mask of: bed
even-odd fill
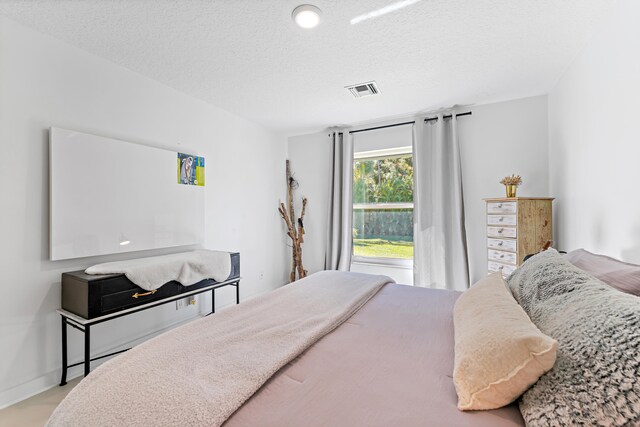
[[[184,354],[180,353],[190,329],[207,328],[193,334],[200,335],[221,323],[240,324],[233,312],[253,312],[256,323],[283,304],[291,304],[283,296],[287,289],[302,289],[299,284],[285,286],[265,297],[264,311],[253,306],[253,300],[184,326],[147,342],[97,368],[75,388],[55,411],[48,426],[80,425],[91,420],[93,425],[174,425],[179,419],[181,425],[270,426],[421,426],[438,425],[461,426],[519,426],[524,424],[516,404],[490,411],[462,412],[456,408],[457,399],[452,380],[453,360],[453,334],[452,309],[459,292],[419,288],[392,283],[388,278],[351,273],[323,272],[309,277],[318,287],[324,283],[354,280],[377,283],[377,287],[337,325],[309,346],[298,352],[246,398],[239,408],[225,408],[221,415],[208,413],[212,406],[225,405],[234,398],[213,395],[198,401],[200,395],[219,385],[217,375],[224,375],[235,367],[211,368],[222,363],[216,351],[204,344]],[[150,360],[149,355],[173,346],[176,353],[164,361]],[[235,359],[260,358],[259,354],[249,354]],[[174,361],[189,357],[191,362],[179,364]],[[250,367],[260,362],[242,360]],[[260,333],[260,326],[256,326],[253,337]]]

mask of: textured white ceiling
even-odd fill
[[[0,14],[145,75],[279,132],[291,134],[317,130],[332,125],[357,123],[449,106],[491,102],[546,93],[588,39],[600,17],[608,11],[614,0],[423,0],[397,11],[352,26],[349,21],[355,17],[396,2],[392,0],[49,0],[8,1],[0,0]],[[295,27],[290,17],[293,8],[303,2],[310,2],[323,9],[323,23],[313,31]],[[381,96],[355,99],[343,87],[347,85],[376,79],[381,91]]]

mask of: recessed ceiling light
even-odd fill
[[[306,5],[301,5],[295,8],[292,13],[292,18],[297,25],[303,28],[308,29],[316,27],[320,23],[320,19],[322,12],[318,7],[312,5],[304,4]]]

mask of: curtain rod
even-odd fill
[[[456,117],[471,115],[472,115],[472,112],[470,111],[468,112],[460,113],[456,114]],[[438,117],[434,117],[432,118],[427,118],[423,121],[427,122],[434,121],[438,120]],[[443,118],[446,119],[450,118],[453,116],[451,115],[444,115]]]
[[[381,129],[393,127],[406,125],[415,123],[415,121],[409,121],[411,122],[406,122],[375,127],[357,130],[352,131],[348,132],[351,134],[368,131]]]
[[[363,129],[356,130],[348,132],[351,134],[381,129],[399,126],[407,125],[411,124],[415,124],[415,121],[408,121],[410,122],[405,122],[374,127]],[[473,113],[470,111],[468,112],[460,113],[456,114],[456,117],[471,115]],[[439,117],[435,117],[429,118],[424,119],[424,122],[436,121]],[[442,118],[447,119],[452,117],[452,115],[446,115]]]

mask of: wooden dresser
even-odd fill
[[[546,242],[553,240],[552,219],[552,204],[553,198],[538,198],[518,197],[514,198],[486,198],[487,234],[488,273],[501,271],[505,277],[509,275],[523,262],[524,256],[541,251]]]

